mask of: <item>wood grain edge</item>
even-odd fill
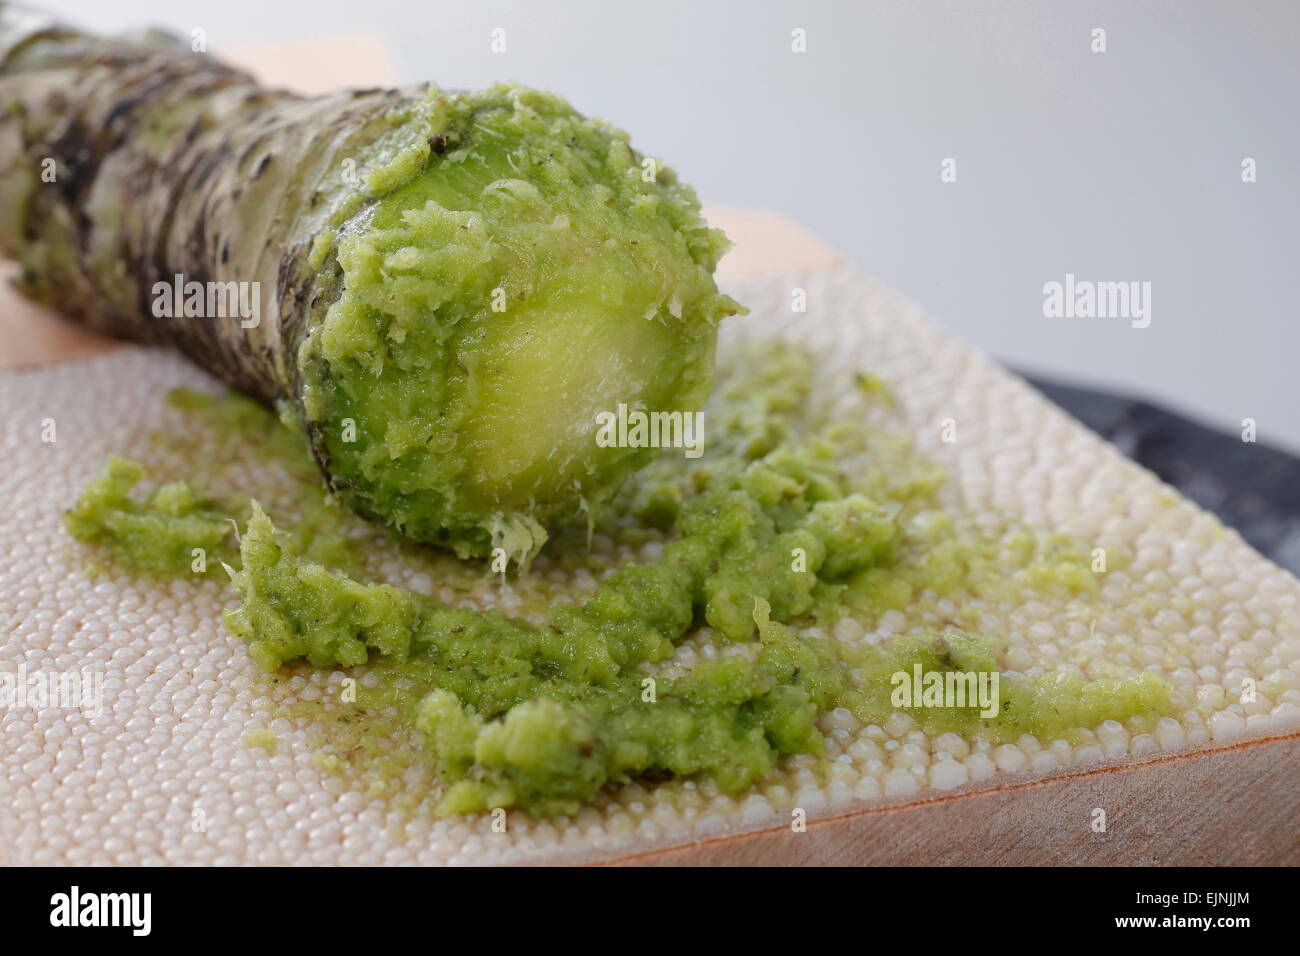
[[[922,865],[1110,865],[1143,866],[1300,865],[1300,733],[1162,757],[1140,763],[1072,772],[1000,787],[959,793],[907,804],[870,809],[810,822],[802,834],[783,827],[618,858],[601,865],[677,866]],[[1092,832],[1091,823],[1096,806],[1106,810],[1106,832]]]

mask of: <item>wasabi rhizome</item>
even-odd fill
[[[290,474],[310,455],[330,496],[409,540],[450,549],[491,575],[494,551],[524,564],[546,546],[550,560],[599,572],[526,620],[492,607],[449,603],[383,582],[353,553],[339,508],[317,507],[309,489],[283,514],[203,486],[203,466],[140,497],[148,466],[113,457],[66,515],[67,529],[125,571],[155,578],[228,575],[240,599],[224,619],[267,673],[295,666],[368,674],[371,710],[401,715],[382,732],[415,734],[443,786],[437,808],[448,814],[517,807],[539,816],[576,812],[610,785],[673,775],[735,793],[757,785],[788,755],[826,752],[820,721],[833,712],[873,726],[901,713],[929,732],[1012,742],[1028,732],[1058,736],[1111,719],[1155,720],[1175,707],[1171,686],[1151,672],[1089,681],[1073,673],[1001,673],[997,638],[976,634],[978,601],[1048,589],[1095,593],[1085,550],[1063,538],[956,521],[935,503],[946,476],[895,431],[862,424],[891,400],[879,381],[863,373],[833,400],[818,392],[814,358],[791,345],[760,345],[738,354],[713,384],[718,323],[742,310],[711,277],[727,241],[703,221],[694,193],[612,127],[582,116],[556,96],[513,85],[466,93],[437,90],[345,92],[312,99],[261,89],[247,75],[158,39],[99,39],[5,6],[0,25],[3,248],[22,262],[22,290],[96,329],[176,347],[278,416],[238,396],[174,395],[198,428],[232,427],[259,438]],[[710,426],[700,456],[629,438],[633,413],[701,413]],[[942,610],[947,623],[882,644],[837,639],[833,627],[914,606]],[[948,707],[928,700],[926,673],[968,675],[985,696]],[[682,670],[674,655],[701,633],[729,647]],[[613,543],[596,563],[575,524]],[[632,561],[609,557],[631,543],[656,545]],[[321,769],[344,772],[337,754],[325,754]],[[905,701],[899,673],[918,689]]]
[[[633,151],[622,131],[579,114],[559,97],[514,85],[463,94],[432,88],[342,93],[310,99],[260,88],[249,76],[177,43],[91,37],[4,6],[5,109],[0,161],[8,172],[0,247],[22,263],[22,291],[97,329],[180,348],[202,366],[280,410],[285,423],[301,428],[331,490],[351,507],[414,538],[481,555],[495,542],[525,555],[541,543],[546,525],[602,500],[651,453],[639,448],[597,445],[592,439],[595,414],[623,403],[643,409],[696,410],[710,391],[717,322],[739,308],[711,279],[726,239],[703,221],[694,193],[669,168]],[[205,288],[258,289],[262,297],[258,323],[176,313],[176,276]],[[41,180],[46,156],[56,163],[52,181]]]

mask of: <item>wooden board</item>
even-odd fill
[[[1159,759],[1138,765],[1069,773],[1053,778],[939,797],[896,807],[875,809],[808,823],[806,831],[770,830],[622,859],[617,865],[783,865],[1109,865],[1142,866],[1294,865],[1300,862],[1300,743],[1295,735]],[[1093,826],[1098,808],[1105,812],[1105,831]]]
[[[929,799],[812,822],[805,831],[771,830],[624,858],[620,863],[637,865],[860,864],[1026,864],[1059,863],[1154,865],[1175,864],[1300,864],[1300,735],[1294,734],[1096,770],[1075,769],[1041,780],[958,791]],[[310,92],[331,85],[392,85],[397,78],[379,43],[372,38],[350,37],[218,52],[248,66],[268,81]],[[830,246],[785,217],[755,209],[709,207],[708,220],[724,229],[736,244],[719,269],[720,281],[833,266],[840,258]],[[88,333],[4,290],[0,290],[0,370],[45,365],[121,348],[120,344]],[[1106,830],[1099,833],[1093,826],[1098,807],[1106,813]]]

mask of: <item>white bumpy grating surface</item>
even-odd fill
[[[982,630],[1011,636],[1006,665],[1021,671],[1091,659],[1156,670],[1195,701],[1181,718],[1166,718],[1150,733],[1108,720],[1075,743],[1031,739],[997,747],[947,734],[930,739],[903,715],[867,728],[843,710],[825,716],[828,759],[792,758],[775,779],[735,798],[691,782],[622,787],[574,817],[540,822],[512,812],[505,833],[493,832],[490,818],[440,820],[406,813],[320,772],[305,730],[272,715],[245,647],[225,631],[218,615],[230,592],[190,581],[151,585],[110,574],[91,579],[83,572],[88,553],[66,535],[58,518],[108,453],[140,454],[144,431],[163,424],[162,395],[175,385],[210,381],[180,358],[144,348],[0,378],[4,433],[0,529],[0,675],[91,673],[103,677],[104,709],[22,706],[0,710],[0,853],[6,863],[486,863],[604,859],[744,831],[787,825],[794,805],[813,818],[965,788],[987,787],[1106,760],[1128,759],[1300,730],[1300,581],[1263,559],[1209,515],[1180,498],[981,355],[955,341],[885,290],[843,269],[738,284],[731,291],[754,311],[724,336],[781,334],[813,346],[828,364],[869,369],[889,383],[920,449],[952,471],[950,505],[978,515],[991,508],[1016,521],[1127,549],[1135,560],[1101,586],[1102,613],[1089,623],[1043,602],[987,610]],[[280,737],[274,753],[246,745],[248,731],[268,727]],[[1242,704],[1237,690],[1248,677],[1273,691]],[[860,628],[884,635],[902,626],[889,614]],[[789,314],[793,287],[807,289],[808,313]],[[330,679],[319,675],[295,688],[306,699]],[[940,441],[942,420],[953,419],[957,441]],[[56,442],[40,440],[44,419],[55,421]]]

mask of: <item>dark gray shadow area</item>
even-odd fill
[[[1254,548],[1293,573],[1300,574],[1300,458],[1265,444],[1244,442],[1241,435],[1214,429],[1143,400],[1053,381],[1016,370],[1035,388],[1135,461],[1237,530]]]

